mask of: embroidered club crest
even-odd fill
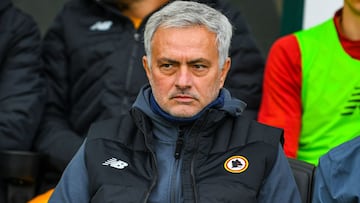
[[[245,171],[248,168],[249,164],[248,160],[245,157],[241,156],[232,156],[225,161],[224,166],[225,170],[226,170],[231,173],[241,173]]]

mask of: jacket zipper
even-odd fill
[[[127,69],[125,85],[125,90],[129,92],[131,85],[132,81],[132,77],[131,77],[134,71],[134,59],[138,50],[138,42],[140,37],[138,33],[136,32],[134,35],[135,43],[132,48],[132,50],[129,63]],[[122,103],[123,104],[127,106],[131,106],[130,103],[129,98],[128,96],[124,96],[122,100],[123,100]],[[127,112],[123,112],[121,113],[125,113]]]
[[[181,127],[180,126],[179,133],[178,138],[177,138],[175,151],[174,156],[177,161],[180,158],[183,146],[184,139],[184,135],[185,133],[183,128]]]
[[[132,46],[132,51],[131,53],[129,65],[128,64],[127,79],[125,85],[127,91],[129,89],[131,85],[131,81],[130,79],[133,72],[134,66],[134,59],[138,50],[138,43],[140,39],[140,35],[137,30],[133,35],[135,42],[135,43],[133,47]]]
[[[171,181],[172,182],[171,187],[172,187],[171,190],[170,198],[172,203],[174,203],[178,202],[177,197],[178,197],[177,192],[178,194],[178,186],[180,185],[177,185],[178,181],[177,181],[179,177],[178,176],[179,173],[178,172],[180,169],[180,159],[184,141],[184,137],[185,131],[183,127],[180,127],[179,129],[178,138],[177,138],[175,150],[174,155],[175,159],[174,174]]]

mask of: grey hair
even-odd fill
[[[145,50],[148,60],[148,64],[151,68],[151,42],[155,32],[159,27],[166,28],[183,28],[195,26],[204,26],[210,31],[216,34],[216,41],[218,49],[219,57],[219,67],[222,68],[225,62],[228,57],[232,34],[232,26],[227,17],[220,12],[204,4],[199,3],[190,1],[174,1],[152,15],[149,19],[146,25],[144,33],[144,42]]]

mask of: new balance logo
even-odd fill
[[[347,103],[344,108],[344,111],[340,114],[343,116],[349,116],[353,115],[356,111],[359,113],[360,113],[360,87],[358,86],[359,87],[354,87],[354,90],[351,96],[347,102]]]
[[[112,21],[99,21],[97,22],[93,25],[90,27],[90,30],[94,31],[98,30],[99,31],[106,31],[110,29],[113,23]]]
[[[116,158],[112,158],[108,160],[103,163],[102,164],[102,165],[107,166],[108,166],[118,169],[123,169],[128,166],[128,163],[125,162],[121,160],[117,160]]]

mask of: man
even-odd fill
[[[135,100],[138,92],[142,86],[148,82],[142,67],[141,57],[145,54],[142,41],[144,25],[151,14],[169,2],[168,0],[71,0],[66,3],[45,35],[43,50],[43,57],[46,64],[46,73],[48,81],[48,98],[40,133],[36,139],[35,146],[37,150],[47,155],[51,164],[51,169],[59,176],[80,146],[85,138],[90,126],[93,122],[120,116],[128,111]],[[224,0],[201,0],[205,3],[225,12],[229,17],[236,28],[230,52],[233,61],[229,76],[225,84],[235,96],[245,101],[249,107],[243,114],[255,118],[260,103],[263,66],[263,60],[261,54],[254,41],[241,14]],[[46,173],[46,179],[53,183],[59,181],[57,176],[52,179],[51,173]]]
[[[262,101],[258,118],[260,122],[279,127],[284,129],[285,144],[284,149],[287,156],[299,159],[317,165],[319,157],[326,153],[330,149],[360,134],[359,88],[360,84],[360,77],[357,77],[360,65],[360,0],[344,0],[344,7],[336,12],[334,18],[312,28],[289,35],[279,39],[271,48],[265,70]]]
[[[240,115],[245,105],[241,100],[232,99],[230,94],[223,86],[231,63],[228,54],[232,33],[232,26],[224,15],[212,8],[200,3],[185,1],[174,1],[151,16],[146,25],[144,39],[146,54],[143,58],[143,65],[150,84],[142,88],[130,112],[120,118],[96,123],[91,128],[85,142],[66,169],[49,202],[159,202],[247,202],[300,202],[297,187],[279,141],[282,134],[282,130],[259,124]]]
[[[42,76],[42,65],[40,55],[40,44],[41,36],[37,25],[32,17],[15,7],[10,0],[1,0],[0,3],[0,113],[0,150],[31,150],[34,136],[39,124],[44,107],[45,87],[44,80]],[[3,185],[2,180],[0,180],[0,202],[4,202]]]
[[[360,179],[360,175],[359,171],[360,167],[360,136],[359,136],[338,146],[331,150],[320,158],[316,173],[313,196],[313,203],[327,203],[350,202],[359,202],[360,197],[360,193],[358,180]]]

